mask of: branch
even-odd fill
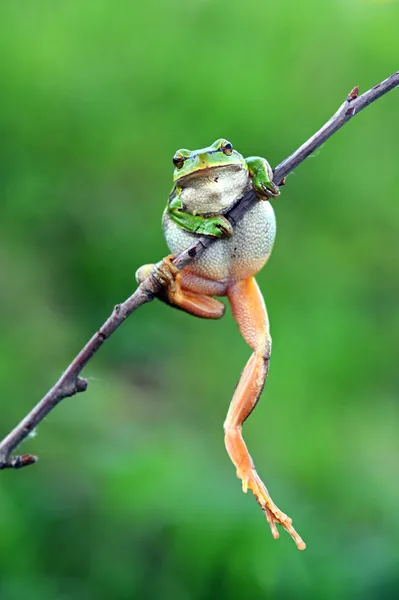
[[[12,452],[34,429],[59,402],[65,398],[87,390],[88,381],[79,375],[83,369],[104,343],[109,338],[128,316],[144,304],[151,301],[160,293],[162,286],[156,276],[156,268],[152,273],[124,303],[115,306],[110,316],[70,364],[57,382],[32,410],[0,443],[0,469],[11,468],[20,468],[36,462],[37,458],[31,455],[11,456]],[[358,96],[359,88],[355,87],[338,110],[324,126],[291,155],[274,169],[274,184],[279,185],[285,184],[285,177],[353,117],[370,104],[394,88],[399,85],[399,71],[363,94]],[[174,258],[174,264],[181,270],[202,254],[217,240],[206,236],[200,236],[189,248]],[[225,216],[229,219],[233,226],[258,199],[251,187]]]

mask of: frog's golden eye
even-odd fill
[[[231,143],[226,141],[227,142],[223,142],[220,149],[221,149],[224,154],[229,156],[231,155],[233,151],[233,147]]]
[[[185,158],[180,155],[177,155],[173,157],[173,162],[174,166],[178,169],[181,169],[183,166]]]

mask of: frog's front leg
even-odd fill
[[[250,278],[233,283],[229,286],[227,293],[234,317],[247,344],[252,348],[253,352],[243,371],[232,400],[224,426],[225,434],[225,445],[231,459],[237,470],[237,475],[242,481],[243,492],[250,488],[264,512],[271,529],[274,538],[280,537],[276,526],[277,522],[290,534],[299,549],[305,549],[305,544],[292,526],[292,521],[289,517],[279,510],[272,500],[267,489],[257,473],[253,462],[242,436],[242,425],[254,409],[263,389],[268,371],[271,348],[271,341],[268,318],[263,298],[254,278]]]
[[[190,213],[184,212],[183,204],[178,191],[175,191],[176,195],[171,197],[166,210],[171,218],[178,226],[187,231],[201,235],[208,235],[214,237],[230,237],[233,233],[233,228],[227,218],[222,215],[205,216],[200,214],[195,215]]]
[[[279,187],[273,183],[273,171],[266,159],[259,157],[250,157],[245,159],[247,164],[250,177],[251,177],[254,189],[260,197],[262,199],[276,198],[280,193]]]
[[[169,255],[157,264],[148,264],[139,268],[136,273],[136,279],[139,284],[151,274],[158,280],[162,287],[159,298],[168,304],[200,318],[217,319],[223,316],[225,309],[225,305],[211,296],[213,294],[221,295],[224,291],[218,288],[218,282],[214,282],[202,280],[198,283],[194,280],[201,279],[184,272],[179,271],[172,262],[173,255]],[[197,288],[201,289],[206,293],[198,293]],[[183,283],[187,280],[186,287]]]

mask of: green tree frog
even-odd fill
[[[250,489],[264,512],[274,538],[279,538],[278,523],[292,536],[299,549],[305,549],[305,544],[292,525],[292,520],[275,505],[257,472],[242,435],[242,425],[254,409],[263,389],[268,372],[271,349],[269,323],[264,300],[254,277],[268,260],[274,243],[276,228],[274,211],[268,200],[279,196],[279,189],[273,182],[273,172],[268,162],[262,157],[244,158],[226,139],[219,139],[208,147],[192,151],[185,149],[178,150],[174,156],[173,188],[163,215],[163,230],[166,241],[172,254],[156,266],[156,274],[164,286],[162,300],[197,317],[216,319],[223,316],[226,306],[213,296],[227,296],[235,319],[243,337],[253,352],[242,373],[232,399],[224,425],[226,449],[235,467],[244,492]],[[174,255],[186,249],[200,234],[218,238],[199,258],[179,272],[171,261]],[[259,200],[233,228],[224,215],[250,186],[254,188]],[[136,272],[137,282],[141,282],[153,271],[154,265],[145,265]]]

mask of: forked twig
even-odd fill
[[[115,306],[111,315],[72,361],[55,385],[50,390],[18,425],[0,442],[0,469],[11,468],[20,468],[36,462],[36,457],[30,455],[10,456],[13,451],[62,399],[86,390],[88,383],[86,379],[80,377],[80,373],[103,344],[132,312],[153,299],[161,290],[161,285],[153,274],[138,286],[137,290],[123,303]],[[399,85],[399,71],[360,96],[358,86],[352,90],[343,104],[327,123],[290,156],[277,166],[274,172],[274,182],[278,185],[282,185],[286,176],[292,171],[348,121],[367,106],[394,88]],[[202,235],[192,245],[174,259],[174,263],[180,270],[200,256],[216,240]],[[225,216],[230,220],[233,226],[257,200],[253,190],[249,189],[244,195]]]

